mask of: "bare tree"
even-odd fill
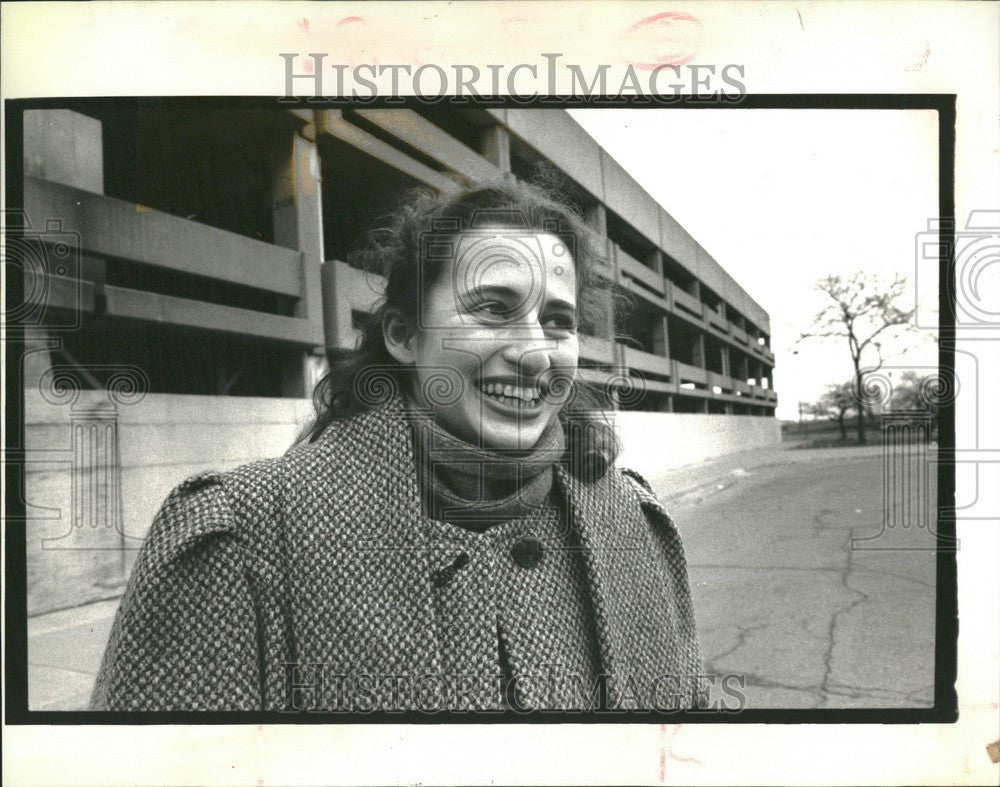
[[[866,443],[865,424],[865,388],[864,375],[878,370],[884,362],[882,349],[886,341],[913,327],[914,309],[902,309],[899,304],[907,285],[906,278],[898,275],[890,282],[885,282],[875,275],[862,271],[847,276],[833,275],[824,277],[816,285],[816,289],[828,296],[828,301],[796,343],[809,339],[836,338],[844,339],[848,347],[854,370],[852,389],[857,405],[857,438],[860,445]],[[870,363],[866,362],[869,357],[875,359]]]
[[[847,433],[845,421],[847,414],[858,406],[854,393],[854,385],[852,381],[847,381],[837,384],[829,384],[820,398],[811,408],[813,413],[818,416],[831,417],[836,419],[840,430],[842,439],[847,440]]]

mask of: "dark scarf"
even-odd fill
[[[413,415],[411,419],[415,459],[425,515],[481,533],[497,523],[521,516],[544,503],[552,489],[554,464],[562,460],[565,448],[564,431],[557,417],[552,420],[532,449],[517,451],[496,451],[480,448],[455,436],[441,427],[428,416]]]

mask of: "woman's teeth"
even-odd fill
[[[481,384],[481,389],[488,395],[501,399],[501,400],[510,399],[518,400],[526,404],[537,403],[541,395],[540,389],[535,387],[524,387],[505,384],[489,383]]]

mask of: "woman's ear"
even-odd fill
[[[400,363],[404,365],[411,365],[415,363],[416,359],[414,350],[416,337],[414,332],[398,311],[389,311],[383,320],[382,327],[384,342],[389,353]]]

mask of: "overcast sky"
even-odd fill
[[[866,270],[888,277],[900,272],[909,278],[908,306],[914,303],[915,236],[937,212],[937,114],[932,111],[837,110],[655,109],[589,109],[568,111],[670,214],[674,216],[770,315],[776,364],[773,383],[779,397],[778,417],[797,418],[798,401],[814,401],[828,383],[851,379],[851,366],[846,344],[809,344],[793,354],[792,344],[824,303],[812,287],[820,276]],[[927,334],[909,337],[905,354],[887,355],[887,365],[906,364],[934,366],[937,348]],[[937,300],[937,285],[932,272],[919,277],[920,298]]]

